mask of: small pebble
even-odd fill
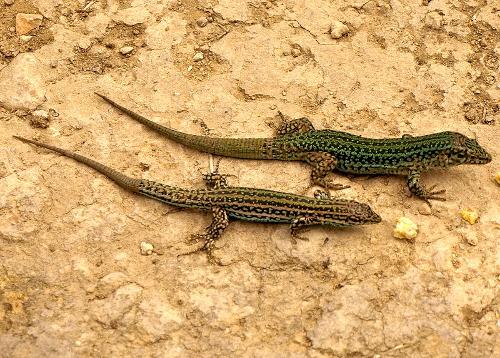
[[[31,31],[38,28],[42,24],[43,16],[39,14],[35,14],[17,13],[15,22],[16,30],[17,35],[26,35]]]
[[[188,65],[187,71],[190,72],[192,71],[193,67],[191,64],[189,67]]]
[[[36,110],[32,112],[32,115],[40,118],[47,119],[49,117],[49,113],[47,111],[43,110]]]
[[[25,42],[26,42],[30,41],[33,36],[27,35],[22,35],[18,38],[20,38],[20,41]]]
[[[203,52],[198,52],[193,56],[193,60],[196,62],[200,61],[204,59],[204,55]]]
[[[393,236],[396,238],[405,239],[413,241],[416,237],[418,233],[418,228],[416,224],[408,218],[405,217],[401,217],[396,224],[393,232]]]
[[[430,206],[425,203],[423,203],[419,206],[418,211],[421,215],[430,215],[432,214],[432,210],[431,210]]]
[[[48,113],[50,117],[56,118],[59,117],[59,113],[55,110],[56,109],[50,108]]]
[[[196,22],[199,27],[205,27],[208,23],[208,21],[206,17],[201,17],[197,19]]]
[[[301,55],[301,53],[300,49],[296,48],[293,48],[291,51],[291,53],[293,57],[297,57]]]
[[[346,25],[339,21],[334,21],[336,22],[333,22],[330,28],[330,36],[334,39],[338,39],[345,35],[349,32],[349,28]]]
[[[44,129],[49,127],[50,121],[49,113],[47,111],[43,110],[36,110],[31,113],[31,116],[29,117],[30,123],[30,125],[35,128],[42,128]]]
[[[424,20],[426,26],[435,30],[439,30],[442,27],[443,23],[443,16],[439,13],[435,11],[433,11],[426,14]]]
[[[498,171],[495,175],[494,180],[495,178],[496,183],[500,185],[500,171]]]
[[[134,47],[130,46],[125,46],[121,48],[119,49],[121,50],[119,50],[122,55],[126,55],[129,54],[134,51]]]
[[[471,225],[476,224],[479,218],[479,214],[476,210],[470,209],[464,209],[460,211],[460,213],[461,217]]]
[[[141,241],[140,247],[141,255],[146,255],[144,256],[150,255],[153,253],[154,247],[151,243],[148,243],[143,241],[142,243]]]
[[[472,246],[477,246],[477,245],[479,241],[476,233],[468,233],[466,236],[467,243]]]
[[[92,44],[89,38],[84,38],[78,41],[78,47],[83,50],[88,50],[92,45]]]

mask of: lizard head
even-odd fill
[[[379,223],[383,220],[378,214],[374,212],[368,204],[362,203],[356,203],[357,205],[350,205],[349,215],[351,220],[356,223],[365,224],[373,224]]]
[[[453,138],[451,150],[448,160],[450,165],[469,164],[485,164],[491,162],[492,158],[490,154],[474,139],[469,138],[459,133],[453,133]]]

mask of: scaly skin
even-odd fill
[[[51,150],[82,163],[96,170],[126,189],[174,206],[181,207],[194,208],[212,212],[213,216],[212,222],[205,233],[198,236],[205,240],[202,249],[207,251],[210,255],[215,241],[219,238],[231,219],[265,223],[285,223],[290,224],[292,235],[297,236],[297,231],[305,226],[318,225],[326,225],[338,227],[378,223],[382,219],[366,204],[355,201],[331,198],[325,192],[318,192],[314,198],[275,191],[253,188],[227,186],[226,176],[216,173],[211,173],[204,176],[208,189],[187,189],[175,187],[144,179],[131,178],[105,165],[76,153],[50,145],[17,136],[13,136],[18,140]]]
[[[220,138],[187,134],[160,125],[128,109],[101,94],[96,94],[134,119],[170,139],[194,149],[222,156],[240,158],[297,161],[305,161],[313,166],[311,177],[313,183],[327,188],[341,189],[346,187],[326,180],[325,175],[334,170],[347,173],[362,174],[385,174],[406,175],[407,185],[412,193],[428,202],[432,200],[446,200],[440,196],[445,190],[426,189],[420,182],[420,173],[435,168],[443,168],[464,164],[485,164],[491,162],[491,155],[474,140],[456,132],[449,131],[414,137],[405,134],[402,138],[373,139],[334,130],[315,130],[311,122],[306,117],[283,123],[278,129],[275,138]]]

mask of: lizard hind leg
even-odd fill
[[[223,232],[229,224],[229,219],[227,213],[225,209],[221,207],[212,207],[212,221],[204,233],[192,235],[191,240],[199,241],[202,240],[204,245],[194,250],[184,253],[177,255],[180,256],[184,256],[199,252],[206,251],[209,262],[221,265],[220,260],[213,256],[213,250],[215,247],[215,243],[221,236]]]
[[[335,169],[337,164],[337,160],[332,154],[325,152],[309,152],[305,153],[302,159],[309,164],[313,166],[311,174],[311,180],[313,185],[318,185],[324,188],[330,189],[337,190],[345,189],[351,187],[348,185],[338,184],[326,179],[326,175],[327,175]]]

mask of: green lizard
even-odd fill
[[[185,189],[167,185],[144,179],[131,178],[107,166],[76,153],[50,145],[17,136],[13,136],[18,140],[51,150],[82,163],[96,170],[126,189],[177,207],[193,208],[212,212],[213,220],[204,234],[197,235],[199,239],[203,239],[204,243],[200,250],[206,250],[211,258],[211,251],[216,241],[227,227],[230,219],[267,223],[286,223],[290,225],[292,235],[296,237],[299,229],[314,225],[326,225],[340,227],[379,223],[382,219],[367,204],[349,200],[331,198],[325,191],[317,191],[314,198],[269,190],[243,187],[232,187],[228,185],[225,175],[217,173],[210,173],[203,176],[208,189]]]
[[[374,139],[332,130],[316,130],[307,118],[302,118],[284,122],[278,129],[275,138],[220,138],[183,133],[156,123],[130,110],[101,94],[96,94],[134,119],[168,138],[192,148],[217,155],[240,158],[296,161],[303,161],[312,165],[311,179],[313,184],[332,189],[342,189],[348,187],[330,181],[325,178],[328,173],[334,170],[347,173],[362,174],[385,174],[406,175],[409,191],[429,203],[429,200],[446,200],[440,196],[445,190],[434,190],[435,185],[430,188],[424,187],[420,181],[421,173],[433,168],[443,168],[463,164],[485,164],[491,162],[491,155],[474,140],[456,132],[447,131],[421,136],[404,135],[400,138]]]

